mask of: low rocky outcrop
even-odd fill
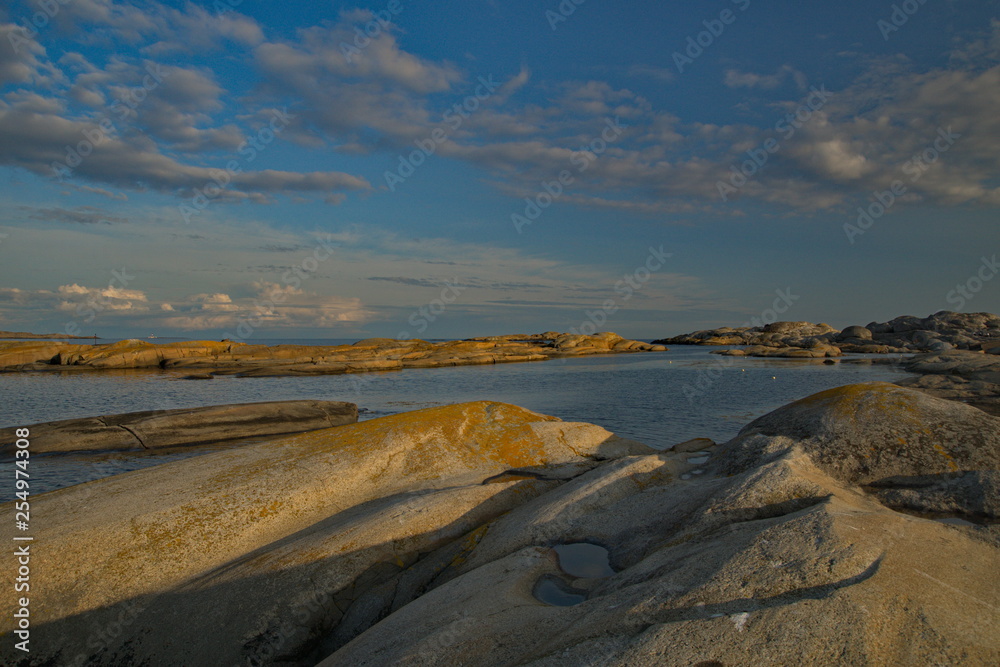
[[[508,405],[482,402],[418,411],[215,453],[45,494],[33,502],[40,549],[32,560],[32,576],[46,583],[32,594],[32,660],[60,664],[235,665],[581,665],[996,664],[1000,659],[1000,574],[996,567],[1000,545],[1000,421],[974,408],[889,384],[867,383],[822,392],[757,419],[726,444],[698,438],[661,453],[621,439],[594,425],[567,423]],[[1,659],[17,665],[10,635],[15,602],[3,597]]]
[[[865,326],[854,325],[838,330],[826,324],[814,324],[807,322],[776,322],[762,326],[712,329],[654,341],[666,345],[728,345],[751,346],[744,350],[732,350],[719,353],[740,356],[810,357],[839,356],[840,352],[881,354],[890,353],[941,352],[954,349],[965,350],[1000,350],[1000,316],[988,313],[960,313],[941,311],[925,318],[902,316],[883,323],[872,322]]]
[[[259,345],[230,342],[195,341],[161,344],[138,340],[127,340],[107,345],[44,344],[34,343],[0,343],[0,371],[48,371],[156,368],[189,372],[184,376],[201,379],[208,374],[225,374],[256,377],[319,375],[416,368],[537,361],[558,357],[637,352],[664,351],[665,347],[627,339],[609,332],[589,336],[549,332],[530,336],[505,336],[435,343],[419,340],[367,339],[343,346]]]
[[[358,409],[354,403],[312,400],[283,401],[139,412],[78,419],[73,419],[29,425],[33,453],[96,451],[121,451],[155,449],[291,434],[353,423],[357,421]],[[11,456],[15,450],[16,428],[0,428],[0,456]]]
[[[902,379],[897,384],[922,391],[938,397],[960,401],[979,408],[995,416],[1000,416],[1000,355],[993,350],[1000,351],[1000,347],[993,347],[985,353],[954,350],[945,352],[917,355],[903,362],[902,369],[920,376]]]

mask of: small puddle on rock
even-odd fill
[[[700,465],[708,462],[712,455],[708,454],[698,453],[703,455],[690,457],[686,460],[688,464],[696,465]]]
[[[558,544],[552,548],[557,554],[559,567],[564,573],[573,578],[605,578],[615,574],[615,570],[610,566],[608,549],[598,545],[587,543]],[[545,575],[539,579],[534,588],[533,594],[539,601],[556,606],[574,606],[587,600],[587,592],[573,587],[561,578],[553,575]]]
[[[533,595],[540,601],[555,606],[573,606],[586,601],[586,592],[572,587],[557,577],[550,575],[543,575],[535,585]]]
[[[954,525],[977,527],[977,524],[967,520],[957,517],[945,517],[934,519],[934,521],[947,524]]]
[[[608,550],[598,545],[587,543],[560,544],[553,547],[558,556],[560,568],[566,573],[574,577],[585,578],[602,578],[614,575],[615,571],[610,567]]]

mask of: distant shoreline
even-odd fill
[[[81,336],[58,334],[37,334],[26,332],[14,332],[0,331],[0,340],[22,339],[39,340],[90,340],[101,339],[97,336]]]

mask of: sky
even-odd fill
[[[0,330],[216,339],[416,337],[432,339],[550,331],[610,331],[646,340],[707,328],[795,319],[845,326],[946,310],[1000,312],[1000,46],[1000,2],[983,0],[809,3],[786,1],[463,0],[351,2],[16,0],[0,8]]]

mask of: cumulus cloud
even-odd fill
[[[148,310],[148,300],[145,293],[140,290],[132,290],[111,285],[104,288],[90,288],[75,284],[61,286],[57,289],[56,294],[59,300],[57,309],[65,312],[78,312],[82,308],[87,308],[99,311],[115,311],[144,312]]]
[[[252,283],[253,297],[234,299],[226,294],[201,294],[193,295],[180,302],[162,304],[161,308],[165,316],[157,322],[161,326],[191,331],[235,327],[247,322],[253,329],[316,328],[360,324],[369,320],[373,315],[358,298],[316,294],[288,285],[261,281]]]
[[[227,107],[226,92],[206,69],[162,64],[125,55],[111,55],[104,64],[97,65],[78,52],[64,52],[54,64],[32,34],[13,24],[0,24],[0,85],[9,88],[0,104],[0,164],[19,167],[40,175],[70,177],[76,180],[135,191],[156,190],[188,197],[220,173],[212,164],[225,165],[234,157],[237,149],[272,118],[260,118],[261,108],[251,109],[242,128]],[[153,39],[180,41],[188,50],[214,48],[222,38],[251,49],[263,41],[263,33],[253,20],[234,11],[215,13],[190,3],[180,10],[153,2],[141,9],[109,0],[78,0],[59,7],[49,32],[68,29],[113,50],[123,42],[133,47]],[[344,191],[369,189],[366,179],[342,172],[251,171],[246,163],[220,198],[266,202],[276,193],[319,193],[333,204],[342,200]],[[189,156],[210,153],[220,155],[210,160],[190,160]],[[15,87],[30,84],[33,89]]]
[[[27,112],[0,104],[0,144],[5,148],[0,154],[0,163],[20,167],[43,176],[57,176],[52,166],[69,164],[66,146],[75,147],[82,143],[92,150],[74,168],[74,176],[131,190],[152,189],[184,195],[213,181],[220,174],[220,169],[184,164],[164,154],[147,138],[125,139],[103,133],[100,127],[90,122],[67,119],[56,115]],[[293,192],[319,192],[365,190],[371,186],[364,178],[341,172],[302,172],[265,170],[261,171],[246,171],[231,176],[232,188],[225,193],[229,198],[252,198],[256,195]],[[90,142],[87,137],[99,137],[99,142]]]
[[[75,0],[61,5],[60,10],[54,16],[54,22],[63,30],[85,43],[99,43],[112,37],[133,45],[154,41],[152,46],[163,51],[181,51],[186,53],[218,49],[226,41],[250,46],[263,40],[262,29],[252,18],[235,11],[210,11],[211,5],[205,6],[189,2],[178,8],[157,2],[144,2],[141,7],[132,3],[109,0]],[[96,26],[100,30],[89,30]]]
[[[0,23],[0,86],[10,83],[29,83],[42,66],[37,57],[45,54],[45,49],[31,37],[24,27],[11,23]]]
[[[155,65],[168,74],[74,170],[74,176],[93,185],[140,191],[150,189],[187,197],[214,178],[213,159],[221,165],[273,109],[289,104],[295,116],[280,137],[313,151],[333,150],[353,154],[413,150],[413,141],[427,139],[435,129],[448,128],[435,155],[478,166],[501,191],[523,199],[568,168],[575,180],[560,202],[642,213],[691,210],[720,205],[717,186],[750,151],[776,135],[775,123],[801,106],[809,94],[805,74],[787,64],[764,74],[730,67],[722,80],[729,88],[754,91],[742,105],[758,123],[718,125],[678,118],[633,91],[598,80],[539,83],[526,67],[498,79],[492,90],[456,127],[445,124],[446,114],[478,87],[478,76],[451,63],[418,56],[404,49],[397,26],[385,23],[363,48],[353,48],[357,28],[376,18],[368,9],[344,12],[335,20],[282,37],[265,35],[256,21],[235,11],[216,13],[190,3],[179,9],[152,2],[142,10],[111,0],[74,0],[57,17],[63,28],[101,27],[91,37],[131,45],[151,60],[115,56],[98,66],[76,51],[62,54],[54,66],[41,45],[30,39],[17,53],[0,37],[0,82],[9,88],[0,104],[0,163],[45,175],[95,128],[101,108],[127,96],[159,54],[174,56],[226,41],[243,49],[255,80],[234,114],[230,92],[206,68]],[[812,210],[837,206],[898,179],[907,162],[924,151],[942,127],[962,137],[911,186],[912,197],[938,203],[995,203],[1000,197],[994,178],[1000,166],[1000,121],[995,113],[1000,97],[1000,21],[995,20],[980,39],[954,48],[949,67],[919,71],[904,57],[857,58],[861,73],[787,138],[765,168],[740,190],[739,197]],[[346,192],[372,189],[365,177],[342,172],[271,169],[237,174],[219,198],[268,203],[274,194],[317,194],[330,205],[342,202]],[[626,72],[635,79],[672,80],[671,71],[639,63]],[[601,141],[609,119],[628,127],[619,138]],[[574,159],[591,150],[587,170],[574,171]]]
[[[67,320],[64,331],[74,323],[78,326],[93,323],[99,320],[106,324],[119,324],[137,315],[142,316],[150,310],[147,295],[141,290],[130,289],[111,284],[105,287],[91,287],[73,283],[60,286],[54,290],[34,289],[0,288],[0,318],[7,322],[33,322],[48,318],[53,313],[58,313]]]

